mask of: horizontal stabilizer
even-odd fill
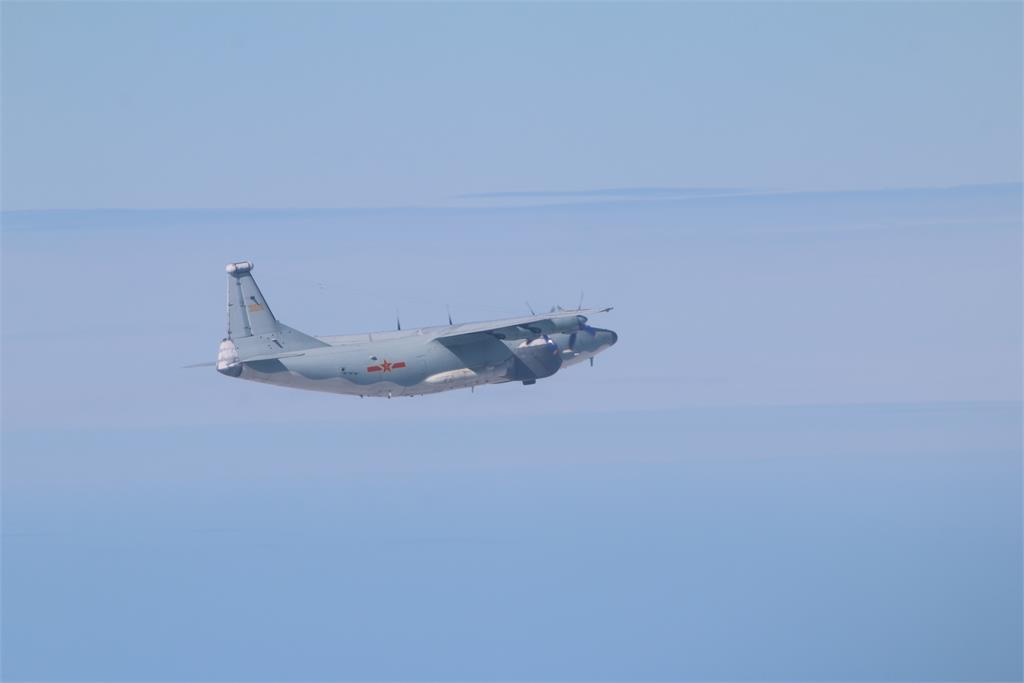
[[[284,352],[280,353],[265,354],[248,357],[239,358],[241,362],[251,362],[271,360],[276,360],[293,357],[302,356],[306,354],[303,352]]]

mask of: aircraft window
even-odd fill
[[[379,360],[379,358],[377,356],[373,355],[371,357],[370,355],[370,360],[375,361]]]

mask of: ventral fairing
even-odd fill
[[[593,358],[616,343],[617,333],[588,325],[588,315],[606,312],[612,309],[554,309],[546,314],[500,320],[414,329],[333,336],[310,336],[283,324],[274,316],[253,277],[253,263],[244,261],[226,265],[228,277],[227,336],[220,345],[216,367],[222,375],[289,387],[342,394],[383,397],[412,396],[488,384],[519,382],[528,386],[567,367]]]

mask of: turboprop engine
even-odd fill
[[[513,358],[507,376],[510,380],[521,381],[525,384],[533,384],[536,380],[550,376],[556,373],[562,367],[562,355],[558,346],[548,338],[543,337],[528,341],[520,342],[516,347],[512,348]]]
[[[519,329],[528,334],[541,335],[548,335],[560,333],[569,333],[586,328],[587,318],[582,315],[566,315],[561,317],[538,321],[527,325],[520,325]]]

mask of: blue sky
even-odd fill
[[[4,202],[6,208],[389,206],[441,202],[465,193],[525,190],[578,190],[628,186],[734,186],[781,189],[853,189],[1020,181],[1021,11],[1019,3],[713,3],[471,5],[308,3],[6,3],[4,9],[3,115],[6,128]]]
[[[62,681],[419,680],[1019,680],[1022,675],[1022,190],[1021,5],[1008,3],[566,4],[3,4],[2,198],[2,679]],[[224,329],[224,262],[250,258],[265,295],[282,321],[313,335],[391,328],[397,307],[406,328],[455,321],[500,317],[560,303],[616,306],[601,321],[621,338],[593,367],[573,367],[531,387],[499,386],[406,400],[363,400],[267,387],[181,366],[213,358]]]

